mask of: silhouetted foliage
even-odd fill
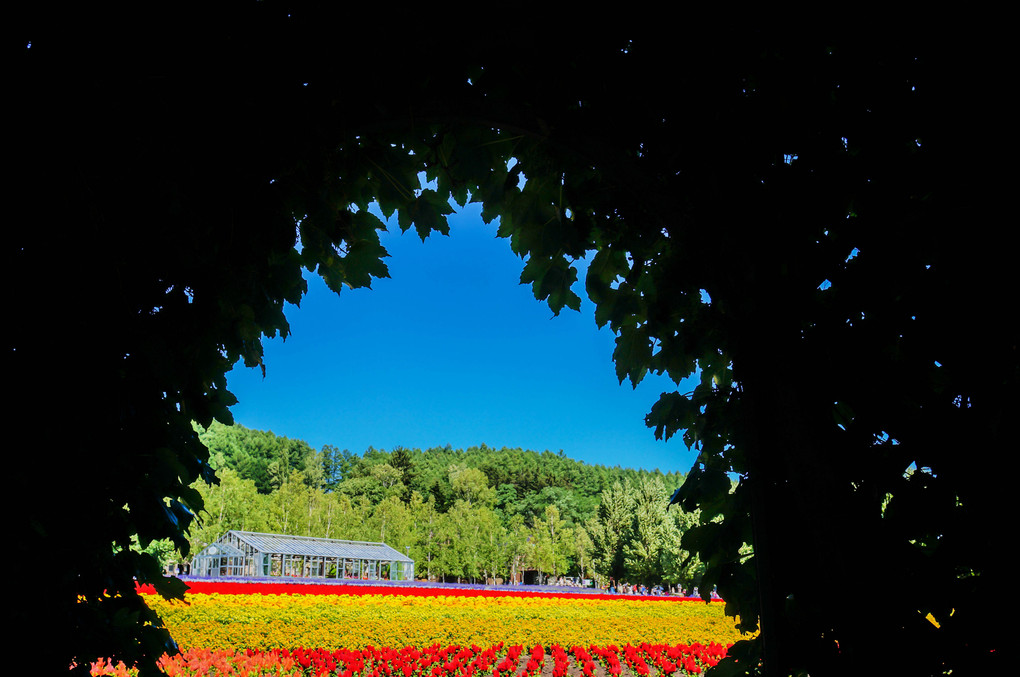
[[[1004,191],[986,156],[1002,142],[1000,57],[981,51],[918,48],[903,41],[826,41],[761,32],[704,36],[700,24],[669,37],[585,38],[583,31],[444,37],[430,30],[376,37],[348,15],[333,18],[295,3],[225,3],[158,17],[92,14],[61,32],[51,15],[13,27],[18,49],[8,52],[13,205],[3,269],[12,304],[3,366],[15,399],[10,417],[33,435],[30,447],[63,456],[48,472],[47,497],[15,522],[14,538],[33,558],[33,604],[15,602],[15,627],[54,633],[48,673],[100,654],[150,662],[168,641],[133,593],[135,577],[173,595],[182,591],[129,545],[170,537],[180,547],[201,499],[189,484],[212,473],[192,423],[231,422],[224,374],[237,360],[262,367],[261,337],[289,333],[282,304],[301,301],[303,269],[317,271],[336,292],[387,275],[371,202],[422,237],[446,231],[450,202],[477,201],[524,261],[522,279],[556,312],[578,307],[573,260],[595,250],[585,283],[599,322],[617,332],[616,373],[636,383],[649,371],[702,378],[694,393],[665,393],[647,418],[657,435],[680,434],[701,453],[677,500],[702,516],[684,544],[697,551],[732,612],[763,632],[741,669],[763,657],[765,671],[857,674],[877,664],[890,673],[991,670],[1006,643],[995,609],[1007,588],[999,518],[1006,513],[1000,459],[1015,446],[1008,423],[1017,406],[1018,365],[1009,258],[995,201]],[[25,452],[16,455],[13,482],[27,485],[38,470]],[[520,478],[529,492],[542,487],[526,466]],[[738,555],[743,542],[754,542],[753,558]]]

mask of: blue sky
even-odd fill
[[[566,309],[557,317],[519,279],[524,262],[512,253],[507,240],[495,237],[497,223],[483,224],[473,204],[450,217],[451,236],[432,235],[424,242],[411,230],[402,234],[394,224],[382,237],[391,278],[373,281],[373,288],[331,293],[316,275],[307,275],[309,290],[300,307],[287,306],[292,335],[285,340],[264,340],[267,375],[239,364],[228,375],[228,386],[240,402],[231,409],[238,424],[306,441],[317,449],[328,443],[360,454],[368,448],[490,445],[559,451],[584,462],[638,468],[687,471],[695,458],[678,437],[662,443],[644,423],[644,417],[661,392],[675,389],[670,379],[649,375],[636,389],[617,382],[612,357],[615,337],[608,328],[598,329],[581,281],[575,290],[584,300],[580,313]]]

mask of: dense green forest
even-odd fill
[[[690,586],[697,585],[701,564],[680,548],[681,535],[698,517],[667,506],[669,494],[684,481],[682,474],[588,465],[559,453],[479,446],[462,449],[436,447],[423,450],[399,447],[388,451],[369,448],[361,456],[328,444],[318,451],[303,441],[234,425],[215,424],[200,432],[221,482],[217,487],[198,480],[194,486],[203,495],[206,511],[189,533],[194,554],[229,528],[355,540],[383,541],[415,558],[418,577],[449,580],[520,579],[524,571],[539,571],[543,577],[577,576],[606,584],[610,581]]]

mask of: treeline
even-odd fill
[[[318,452],[307,443],[248,428],[215,424],[200,434],[211,453],[221,484],[196,483],[207,505],[200,525],[190,531],[193,554],[228,530],[235,529],[357,540],[382,541],[414,558],[418,576],[446,580],[520,579],[526,571],[538,572],[543,577],[571,576],[649,584],[696,585],[702,565],[680,548],[681,537],[696,517],[666,506],[669,495],[683,480],[682,474],[588,465],[557,453],[486,447],[377,450],[371,447],[360,456],[327,444]]]

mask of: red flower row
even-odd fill
[[[223,652],[192,650],[174,657],[164,656],[159,663],[168,676],[223,674],[278,674],[280,670],[298,670],[304,675],[348,677],[487,677],[491,670],[492,677],[527,677],[540,674],[546,659],[544,646],[536,645],[529,653],[522,668],[523,647],[516,645],[508,647],[505,659],[496,663],[504,644],[499,643],[488,648],[433,645],[422,650],[412,647],[398,649],[367,647],[363,650],[279,649],[269,651]],[[714,643],[710,645],[624,645],[622,652],[625,662],[636,675],[650,676],[648,661],[652,662],[662,676],[673,675],[679,671],[683,674],[700,674],[703,668],[714,665],[725,655],[728,648]],[[590,676],[596,671],[595,654],[605,666],[607,675],[619,677],[621,673],[620,650],[615,646],[589,646],[590,652],[575,645],[570,651],[583,675]],[[569,667],[568,654],[560,645],[550,646],[554,677],[566,677]],[[126,668],[99,661],[92,666],[92,675],[128,675]]]
[[[344,677],[411,677],[415,675],[421,677],[466,677],[487,672],[504,646],[500,643],[484,650],[478,646],[462,647],[454,645],[445,647],[436,644],[420,651],[412,646],[400,649],[367,647],[363,650],[343,650],[307,649],[300,647],[293,650],[278,650],[267,652],[292,661],[312,675],[329,674]],[[255,653],[249,650],[248,655]]]
[[[420,651],[412,647],[397,649],[368,647],[362,651],[350,650],[298,649],[269,652],[291,660],[312,675],[329,674],[344,677],[468,677],[484,675],[490,671],[493,677],[532,677],[540,673],[545,660],[545,648],[538,644],[530,651],[522,670],[518,671],[524,649],[518,645],[508,647],[506,657],[497,664],[496,660],[504,647],[501,643],[488,648],[433,645]],[[626,645],[621,650],[615,646],[589,647],[591,653],[576,645],[570,650],[584,675],[594,674],[596,666],[592,653],[603,662],[609,675],[619,676],[622,672],[620,654],[635,675],[651,676],[650,661],[661,675],[672,675],[678,671],[687,674],[700,674],[704,668],[716,665],[727,653],[728,648],[718,644],[654,645],[644,643],[638,646]],[[555,644],[550,647],[554,677],[566,677],[569,666],[568,652]]]
[[[426,597],[451,596],[460,597],[522,597],[572,599],[612,599],[654,601],[680,601],[693,598],[669,597],[648,597],[600,594],[535,592],[518,588],[505,590],[444,588],[403,586],[287,583],[261,583],[206,581],[188,581],[189,594],[260,594],[264,595],[285,594],[318,595],[392,595]],[[138,592],[145,594],[157,594],[152,585],[138,585]]]

